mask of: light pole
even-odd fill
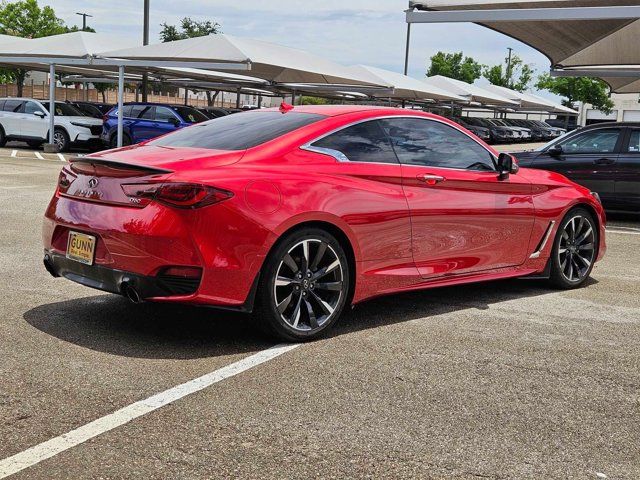
[[[87,26],[87,22],[86,21],[87,17],[94,17],[88,13],[76,12],[76,14],[82,16],[83,18],[83,22],[82,31],[86,31]]]
[[[513,48],[509,47],[508,48],[508,52],[507,67],[506,74],[507,80],[507,84],[509,88],[512,88],[512,75],[511,68],[512,58],[512,54]]]
[[[149,20],[150,4],[150,0],[144,0],[144,8],[143,31],[143,45],[149,45]],[[142,102],[147,102],[148,94],[148,76],[146,72],[142,76]]]

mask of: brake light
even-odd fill
[[[63,168],[59,174],[58,183],[59,192],[66,193],[71,183],[76,177],[73,173],[67,170],[67,168]]]
[[[180,208],[198,208],[218,203],[233,197],[233,193],[228,191],[205,185],[186,183],[158,183],[156,184],[126,184],[122,185],[123,192],[129,197],[132,204],[139,206],[144,206],[154,201]]]

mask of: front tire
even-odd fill
[[[260,327],[268,333],[286,341],[303,341],[315,339],[324,333],[336,322],[343,310],[348,298],[351,276],[348,261],[344,250],[336,238],[323,230],[315,228],[306,228],[291,233],[281,240],[268,257],[262,271],[257,294],[257,317]]]
[[[67,132],[59,128],[54,129],[53,143],[57,147],[59,152],[66,152],[69,148],[70,144],[70,140]]]
[[[567,213],[560,224],[555,238],[551,258],[551,269],[550,282],[554,287],[564,289],[571,289],[583,286],[590,276],[597,256],[599,241],[597,224],[590,212],[578,206]]]

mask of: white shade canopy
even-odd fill
[[[551,113],[564,113],[577,115],[579,112],[552,101],[530,93],[520,92],[503,87],[494,85],[487,85],[486,89],[504,96],[520,103],[521,109],[540,110]]]
[[[423,82],[431,86],[438,87],[464,97],[470,102],[496,106],[519,106],[519,101],[513,100],[500,94],[459,80],[453,79],[439,75],[425,78]]]
[[[17,42],[0,42],[0,61],[2,56],[40,58],[44,57],[59,58],[86,58],[97,55],[106,50],[110,50],[114,48],[124,48],[132,43],[112,35],[81,31],[32,39],[21,39]]]
[[[489,11],[512,10],[514,15],[504,14],[489,16],[483,14],[483,19],[478,15],[468,16],[471,20],[516,39],[538,50],[549,58],[554,68],[562,68],[595,65],[628,65],[640,63],[640,50],[637,45],[640,34],[640,13],[631,13],[640,3],[632,0],[493,0],[489,1],[473,0],[430,0],[411,2],[412,6],[420,10],[429,10],[454,12],[459,11]],[[535,10],[541,11],[548,8],[563,9],[543,15],[544,20],[536,19]],[[599,9],[589,11],[590,6]],[[524,19],[524,12],[530,17]],[[530,15],[527,9],[534,10]],[[628,18],[634,14],[636,18]]]
[[[189,62],[243,64],[250,65],[249,75],[278,83],[315,83],[361,85],[370,85],[388,87],[389,85],[372,84],[369,79],[361,78],[346,67],[305,51],[252,39],[236,37],[229,35],[217,34],[120,50],[113,50],[101,53],[103,57],[131,60]]]
[[[398,99],[417,100],[458,101],[465,101],[464,97],[451,92],[437,86],[429,85],[421,81],[399,73],[374,67],[363,65],[358,65],[351,68],[360,75],[370,78],[372,82],[377,82],[389,84],[394,87],[394,93],[389,95],[380,95],[383,97],[389,97]]]

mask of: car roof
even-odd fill
[[[154,106],[163,106],[171,108],[178,108],[178,107],[182,108],[186,107],[191,108],[196,108],[189,105],[175,104],[170,104],[158,102],[127,102],[123,103],[124,106],[131,105]],[[117,107],[117,103],[115,106]]]
[[[318,114],[330,117],[347,114],[361,112],[376,112],[384,114],[386,111],[390,114],[397,115],[400,110],[408,114],[412,114],[432,115],[420,110],[415,110],[392,107],[353,105],[302,105],[300,106],[294,106],[291,112]],[[275,111],[279,111],[279,107],[273,107],[251,110],[255,112],[258,111],[264,112]]]
[[[586,126],[581,128],[580,131],[584,132],[586,130],[601,128],[630,127],[640,127],[640,122],[601,122],[603,123],[598,123]]]

